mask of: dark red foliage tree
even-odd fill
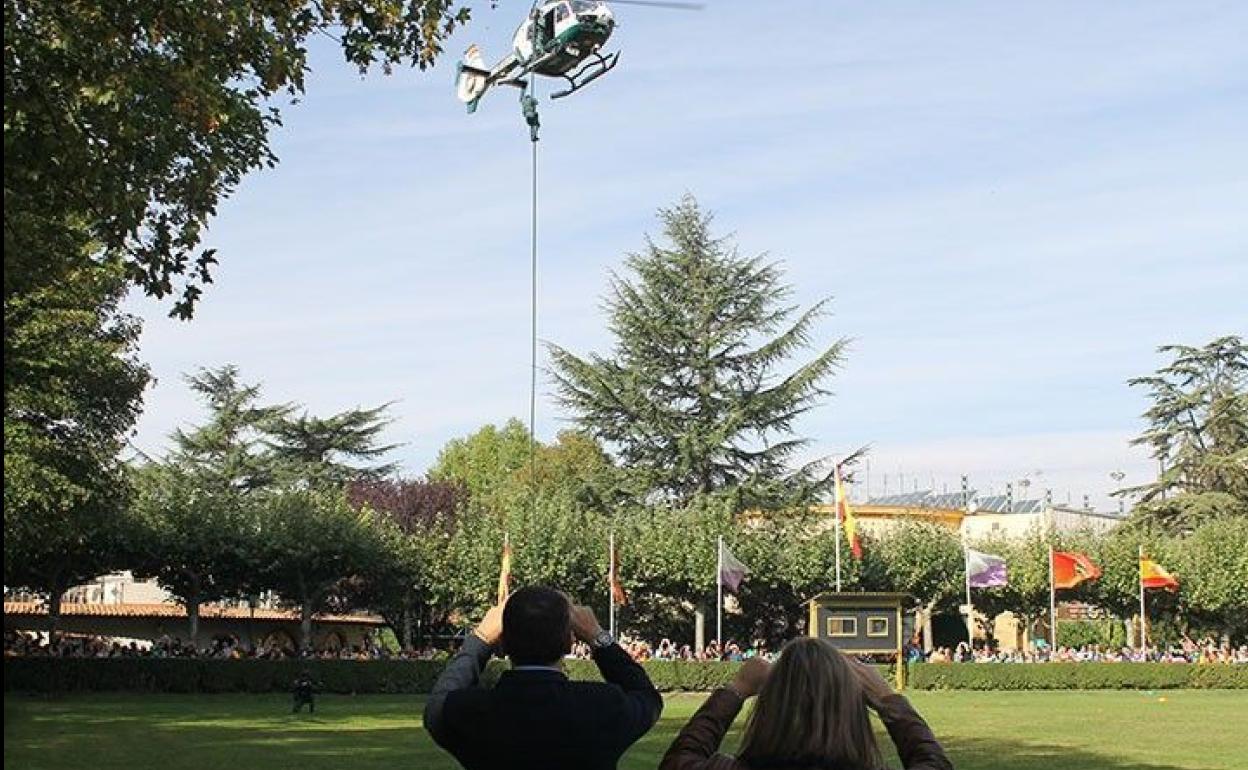
[[[419,636],[422,640],[434,620],[427,600],[428,592],[424,581],[430,578],[419,542],[433,527],[448,527],[469,500],[469,493],[464,485],[452,481],[372,479],[356,481],[347,486],[347,497],[350,505],[357,509],[369,509],[381,518],[380,527],[386,544],[384,558],[379,558],[344,587],[344,598],[353,605],[370,607],[381,613],[395,632],[403,649],[411,649]]]
[[[347,488],[348,501],[355,508],[368,507],[394,521],[405,533],[410,534],[436,522],[451,520],[469,499],[468,488],[457,482],[420,479],[400,480],[379,479],[353,482]]]

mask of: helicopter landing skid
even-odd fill
[[[620,55],[618,51],[608,56],[604,56],[597,53],[593,54],[594,59],[572,73],[561,75],[571,84],[568,89],[550,94],[552,99],[557,99],[565,97],[583,88],[607,73],[617,65]]]

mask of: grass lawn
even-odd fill
[[[60,698],[4,697],[4,767],[8,770],[70,769],[185,770],[192,768],[339,770],[458,767],[422,731],[419,716],[423,699],[415,696],[319,696],[317,715],[290,715],[286,696],[93,695]],[[1231,770],[1248,768],[1248,693],[1232,691],[1100,692],[916,692],[911,699],[946,745],[958,770],[1049,770]],[[621,768],[654,768],[671,739],[702,698],[698,695],[669,695],[661,723],[625,756]],[[735,747],[737,733],[731,734],[728,749]]]

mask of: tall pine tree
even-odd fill
[[[303,413],[297,416],[286,414],[267,425],[268,442],[279,468],[279,476],[285,483],[305,486],[342,489],[348,482],[382,478],[391,474],[397,467],[396,462],[381,462],[382,458],[396,448],[398,444],[378,444],[380,435],[392,421],[388,414],[390,403],[376,407],[351,409],[323,418]]]
[[[196,374],[185,376],[186,382],[201,399],[209,412],[208,422],[188,429],[176,429],[172,437],[176,446],[171,461],[199,478],[199,483],[214,491],[226,490],[249,492],[273,483],[275,460],[261,442],[265,431],[287,416],[292,409],[289,405],[258,405],[261,391],[260,385],[241,382],[237,366],[226,365],[213,369],[201,368]]]
[[[737,493],[742,505],[785,505],[809,500],[829,482],[820,462],[797,468],[792,465],[809,440],[793,434],[795,421],[827,395],[825,384],[842,359],[847,340],[837,339],[808,361],[793,367],[790,359],[813,344],[813,325],[826,309],[826,299],[803,311],[791,302],[792,289],[783,283],[780,268],[761,256],[742,257],[729,240],[711,234],[712,218],[688,195],[675,206],[659,211],[665,243],[648,242],[644,251],[626,257],[627,277],[613,276],[605,305],[615,345],[609,355],[578,356],[557,345],[549,345],[559,401],[575,415],[581,426],[614,450],[629,486],[641,496],[682,504],[703,493]]]
[[[1137,518],[1154,522],[1174,531],[1188,531],[1208,519],[1227,514],[1248,515],[1248,348],[1239,336],[1229,335],[1215,339],[1204,346],[1166,345],[1158,350],[1174,359],[1152,375],[1131,379],[1128,384],[1146,389],[1151,403],[1144,415],[1149,427],[1132,444],[1149,447],[1162,468],[1156,482],[1120,491],[1120,494],[1141,494],[1142,504],[1137,510]]]

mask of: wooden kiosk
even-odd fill
[[[896,655],[896,685],[900,690],[905,684],[905,669],[904,646],[907,639],[912,638],[914,626],[913,617],[904,609],[911,596],[901,593],[852,592],[832,592],[818,595],[809,601],[808,636],[826,640],[843,653],[855,655]]]

